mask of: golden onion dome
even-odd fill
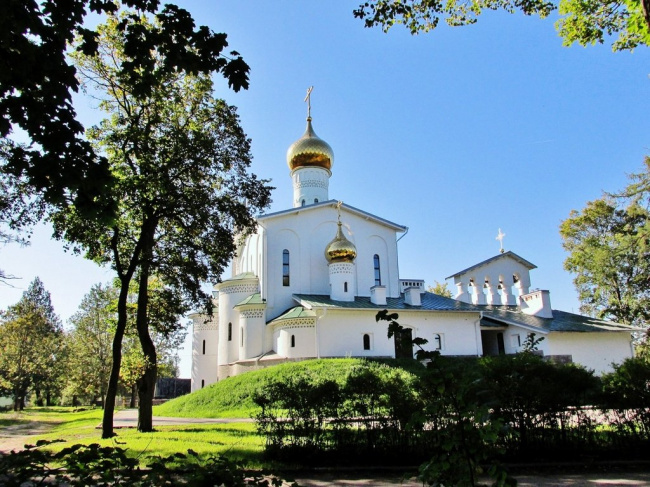
[[[311,117],[307,117],[307,127],[304,135],[290,146],[287,152],[287,162],[289,167],[292,171],[297,168],[302,167],[319,167],[331,170],[334,158],[333,151],[329,144],[318,137],[313,130],[311,123]]]
[[[356,246],[343,235],[341,222],[339,220],[338,225],[337,236],[328,244],[325,250],[325,256],[328,262],[328,263],[347,262],[353,262],[357,255]]]

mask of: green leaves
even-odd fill
[[[626,0],[622,2],[611,0],[561,0],[557,1],[539,0],[449,0],[442,2],[435,0],[373,0],[366,2],[353,11],[354,16],[363,20],[366,27],[380,26],[386,33],[394,25],[403,25],[413,34],[434,30],[442,19],[450,26],[461,26],[476,23],[484,10],[503,10],[510,13],[520,11],[526,15],[538,15],[543,19],[558,9],[561,18],[554,25],[567,46],[576,42],[584,46],[603,42],[613,38],[612,48],[614,51],[623,50],[632,50],[640,45],[650,45],[650,6],[648,0]],[[645,12],[642,4],[646,1]]]
[[[572,211],[569,218],[562,222],[560,229],[564,247],[569,253],[564,265],[567,270],[575,274],[574,280],[581,302],[581,310],[591,315],[633,325],[648,326],[650,318],[650,250],[648,244],[650,236],[650,213],[648,209],[650,194],[647,182],[650,178],[650,165],[645,173],[633,176],[633,183],[617,197],[607,196],[587,203],[586,207],[580,211]]]

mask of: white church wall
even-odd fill
[[[216,288],[219,292],[219,334],[218,365],[223,366],[240,358],[240,347],[241,339],[239,317],[239,313],[234,307],[250,295],[260,291],[257,278],[249,278],[251,279],[229,280],[225,281],[217,285]]]
[[[275,331],[274,336],[275,348],[278,355],[291,359],[300,358],[311,358],[316,357],[315,330],[314,325],[294,325],[296,326],[278,327]]]
[[[318,323],[319,352],[321,357],[370,356],[395,356],[394,340],[387,337],[387,324],[375,320],[376,311],[330,311]],[[400,311],[398,321],[402,326],[413,329],[413,336],[426,338],[430,342],[424,349],[435,350],[439,337],[441,345],[441,353],[445,355],[480,355],[482,351],[478,326],[478,313],[435,313]],[[364,350],[363,334],[369,334],[371,339],[371,350]]]
[[[263,297],[267,300],[266,317],[267,321],[278,316],[295,304],[292,298],[292,294],[301,292],[301,270],[303,261],[301,239],[298,233],[292,229],[283,227],[274,222],[270,222],[267,228],[267,246],[266,279],[263,283]],[[283,286],[283,250],[289,250],[289,286]]]
[[[542,338],[545,338],[536,345],[536,349],[545,355],[549,355],[550,353],[548,334],[536,333],[527,328],[519,327],[515,325],[510,325],[504,330],[502,330],[504,340],[505,354],[513,354],[521,352],[523,350],[525,341],[530,333],[535,333],[535,340]]]
[[[325,247],[336,235],[337,210],[333,205],[316,208],[297,208],[292,212],[260,220],[266,232],[266,263],[259,268],[267,273],[262,283],[264,296],[267,300],[267,320],[275,318],[295,304],[290,296],[297,293],[330,295],[329,274],[324,253]],[[374,273],[373,256],[378,253],[381,262],[382,284],[386,286],[388,297],[399,297],[398,267],[396,237],[395,230],[349,211],[343,207],[341,211],[341,219],[346,237],[357,247],[357,277],[352,286],[355,295],[370,296],[370,289],[374,284]],[[286,248],[290,249],[291,263],[291,284],[287,287],[282,286],[282,251]]]
[[[217,365],[218,339],[217,320],[215,315],[212,320],[207,315],[195,314],[190,316],[193,322],[192,357],[191,390],[193,392],[217,381]]]
[[[403,326],[414,328],[414,335],[428,340],[425,350],[432,351],[441,346],[440,351],[442,355],[457,355],[478,356],[482,354],[482,347],[480,337],[479,313],[436,313],[400,311],[398,321]]]
[[[374,311],[362,312],[357,311],[337,312],[330,310],[318,323],[319,353],[321,357],[372,356],[393,357],[395,352],[393,341],[388,339],[386,333],[386,327],[376,323]],[[372,350],[364,350],[363,335],[368,333],[371,337]]]
[[[461,285],[460,289],[471,294],[461,300],[478,304],[517,304],[519,295],[529,292],[530,285],[530,278],[529,269],[516,259],[505,256],[470,270],[459,276],[454,277],[455,286]],[[486,283],[496,289],[501,280],[507,294],[511,295],[509,303],[501,302],[503,290],[498,291],[500,295],[497,303],[487,303],[489,292],[484,286]],[[468,287],[471,278],[476,286]],[[518,283],[514,282],[513,275],[517,277]]]
[[[599,375],[603,373],[612,371],[612,362],[619,363],[633,356],[630,333],[626,332],[617,333],[613,332],[576,333],[570,332],[557,332],[548,335],[548,355],[571,355],[573,361],[595,371]]]

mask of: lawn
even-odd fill
[[[251,468],[264,467],[263,454],[264,438],[258,436],[253,423],[206,424],[193,424],[178,426],[165,426],[157,427],[154,433],[140,433],[134,428],[126,428],[116,429],[117,436],[110,439],[101,439],[101,430],[96,428],[101,423],[102,409],[91,409],[82,411],[71,408],[30,408],[21,413],[0,413],[0,431],[8,426],[33,422],[45,424],[50,428],[47,433],[31,436],[29,443],[34,444],[39,440],[65,440],[47,447],[53,450],[59,450],[69,445],[98,443],[102,446],[114,446],[127,449],[129,455],[141,459],[141,464],[146,465],[148,456],[167,456],[178,452],[185,453],[189,448],[200,454],[223,454],[234,460],[240,460]]]

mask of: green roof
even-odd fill
[[[256,293],[249,296],[239,303],[234,306],[237,307],[245,305],[262,305],[267,304],[265,300],[261,298],[261,294],[260,293]]]
[[[252,272],[245,272],[224,280],[223,282],[231,281],[244,280],[251,279],[255,279],[258,277]]]
[[[304,318],[316,318],[316,313],[310,309],[305,308],[302,306],[297,306],[292,308],[291,308],[281,315],[274,319],[268,322],[267,324],[272,324],[280,321],[293,319]]]

